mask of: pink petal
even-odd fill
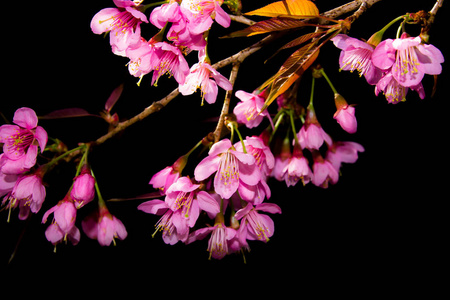
[[[390,68],[394,64],[395,60],[395,55],[396,51],[392,45],[393,41],[392,39],[389,39],[382,41],[375,49],[372,54],[372,63],[377,67],[383,70],[386,70]]]
[[[208,193],[204,191],[201,191],[197,193],[197,199],[200,210],[201,209],[211,214],[215,215],[219,213],[220,211],[220,207],[217,201]]]
[[[37,126],[35,132],[35,137],[39,144],[39,145],[41,152],[42,154],[44,150],[48,140],[48,136],[46,131],[41,126]]]
[[[226,28],[228,28],[230,25],[231,21],[230,17],[220,6],[216,5],[216,11],[215,9],[216,14],[215,17],[215,21],[222,26]]]
[[[36,127],[38,122],[38,119],[36,114],[33,110],[29,108],[23,107],[24,108],[19,108],[15,113],[14,115],[13,122],[21,127],[28,129],[32,129]]]
[[[218,156],[209,156],[205,158],[197,165],[197,166],[194,171],[194,175],[196,180],[198,181],[202,181],[206,179],[218,170],[221,158]]]
[[[97,34],[101,34],[110,30],[111,23],[115,21],[112,17],[120,13],[120,10],[117,8],[106,8],[101,10],[95,15],[91,21],[90,26],[93,33]]]
[[[164,213],[169,207],[164,201],[160,200],[150,200],[139,205],[137,208],[142,211],[148,213],[158,215],[163,215]]]

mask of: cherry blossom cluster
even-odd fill
[[[0,156],[0,197],[4,197],[1,205],[9,211],[8,216],[9,222],[12,210],[19,208],[18,218],[23,221],[30,216],[30,212],[36,214],[40,211],[46,197],[46,190],[43,178],[55,165],[59,161],[72,152],[66,152],[43,164],[37,164],[37,154],[47,152],[59,152],[59,142],[47,147],[48,138],[47,133],[38,123],[38,118],[33,109],[23,107],[16,111],[13,118],[14,125],[7,124],[0,126],[0,141],[3,145],[3,152]],[[80,241],[80,231],[75,225],[77,210],[93,200],[95,196],[95,179],[87,162],[87,150],[82,146],[75,150],[84,150],[85,154],[78,166],[75,178],[66,196],[54,206],[44,213],[41,223],[46,223],[49,215],[53,213],[53,220],[45,232],[46,239],[56,246],[58,243],[69,240],[75,245]],[[96,211],[82,222],[82,227],[84,231],[90,238],[97,239],[101,245],[110,245],[116,236],[121,239],[126,237],[127,233],[121,221],[110,214],[103,200],[99,200],[99,211]]]
[[[409,89],[416,91],[421,99],[425,99],[425,92],[422,83],[425,74],[434,75],[439,75],[442,71],[441,64],[445,61],[441,51],[431,44],[426,44],[421,36],[412,37],[404,31],[399,38],[382,40],[383,35],[386,30],[391,24],[384,28],[376,33],[366,42],[348,36],[344,34],[340,34],[333,38],[332,40],[336,47],[342,50],[339,60],[341,70],[358,71],[360,76],[364,76],[370,85],[375,85],[375,94],[383,93],[389,103],[395,104],[406,100],[406,95]],[[407,16],[398,18],[401,19],[409,17]]]
[[[153,72],[151,84],[156,85],[160,77],[165,74],[172,75],[179,85],[179,91],[184,95],[189,95],[200,89],[204,100],[211,104],[216,101],[219,86],[226,90],[231,90],[232,86],[230,82],[212,67],[206,49],[208,32],[214,20],[223,27],[228,27],[230,23],[230,17],[221,7],[223,1],[215,0],[185,0],[181,1],[171,0],[153,9],[148,20],[144,13],[146,6],[140,6],[142,1],[120,0],[114,0],[116,8],[104,8],[94,16],[91,22],[91,28],[94,33],[99,34],[109,32],[111,48],[114,54],[130,58],[128,68],[131,75],[139,78],[139,84],[145,75]],[[160,31],[148,40],[141,36],[141,23],[150,23]],[[199,62],[195,64],[190,68],[184,56],[192,51],[198,51]]]

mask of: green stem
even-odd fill
[[[326,74],[323,68],[320,71],[321,73],[328,83],[330,87],[334,93],[335,94],[337,94],[338,93],[328,76]]]
[[[291,126],[295,141],[295,143],[299,145],[298,137],[297,136],[297,132],[295,127],[294,116],[294,112],[292,109],[289,113]]]
[[[158,1],[160,2],[156,2],[145,5],[140,8],[141,10],[141,11],[145,12],[147,9],[157,6],[170,2],[168,1]]]
[[[98,182],[92,169],[91,170],[91,174],[95,180],[95,188],[97,195],[98,199],[98,203],[99,207],[106,207],[106,204],[101,194],[99,187]]]
[[[237,124],[235,123],[232,124],[233,128],[236,132],[237,133],[240,140],[243,148],[243,152],[246,153],[247,153],[244,141],[237,127]]]
[[[71,154],[75,152],[83,149],[88,147],[86,145],[82,145],[80,146],[75,148],[64,153],[52,160],[48,163],[47,164],[49,167],[52,166],[58,162],[62,159]]]
[[[308,107],[308,109],[313,109],[313,105],[314,91],[315,83],[315,79],[316,78],[312,77],[312,85],[311,90],[310,101]]]
[[[396,18],[389,23],[385,26],[378,32],[381,32],[383,35],[385,31],[394,24],[399,21],[403,19],[405,19],[405,15],[401,15],[403,16],[400,16]]]

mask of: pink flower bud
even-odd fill
[[[357,121],[355,115],[355,108],[347,103],[343,97],[339,94],[335,94],[335,102],[337,110],[333,117],[334,117],[344,130],[351,134],[355,133],[357,129]]]
[[[80,175],[75,178],[71,192],[71,196],[75,203],[77,208],[80,208],[89,202],[92,201],[95,195],[95,179],[90,173],[89,167],[83,165],[83,169]]]

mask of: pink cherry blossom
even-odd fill
[[[341,126],[344,130],[351,134],[355,133],[357,129],[357,121],[355,115],[355,110],[354,106],[348,104],[344,98],[339,94],[335,94],[335,103],[337,110],[333,117]]]
[[[167,74],[174,77],[177,82],[181,85],[184,84],[186,77],[189,73],[189,68],[188,64],[185,59],[183,54],[178,47],[169,44],[165,42],[159,42],[154,45],[156,51],[160,51],[160,59],[158,64],[155,68],[153,74],[152,81],[152,85],[157,84],[158,80],[162,75]]]
[[[361,77],[364,75],[368,83],[373,85],[376,84],[381,77],[382,73],[372,62],[372,55],[374,48],[366,42],[350,37],[344,34],[339,34],[331,39],[336,47],[342,50],[340,55],[339,62],[341,70],[347,70],[352,72],[356,69],[359,73]]]
[[[418,93],[419,97],[424,100],[425,96],[425,91],[421,82],[418,85],[410,87],[406,87],[402,85],[394,78],[393,74],[389,70],[382,78],[377,84],[375,90],[375,94],[378,95],[381,91],[384,94],[388,103],[395,104],[406,101],[406,96],[410,88]]]
[[[298,140],[300,145],[302,149],[306,148],[311,149],[319,150],[319,149],[325,141],[328,145],[332,143],[330,136],[323,130],[320,124],[317,120],[315,113],[313,109],[309,107],[307,110],[305,123],[302,127],[297,135]]]
[[[189,95],[194,93],[198,88],[201,90],[201,94],[202,98],[206,100],[209,104],[215,103],[217,97],[218,91],[218,85],[227,91],[232,89],[232,86],[228,79],[227,79],[211,66],[207,61],[204,55],[204,51],[199,51],[199,62],[193,65],[190,70],[190,74],[186,77],[186,81],[179,87],[179,91],[184,95]]]
[[[241,220],[239,231],[241,233],[240,237],[241,239],[256,240],[268,242],[270,237],[272,237],[274,233],[274,223],[272,219],[268,216],[264,214],[260,214],[259,211],[267,212],[272,213],[281,213],[281,209],[278,205],[271,203],[258,204],[255,208],[252,204],[248,204],[243,208],[236,212],[235,217],[237,220]]]
[[[19,219],[23,220],[27,218],[30,211],[36,214],[40,210],[45,199],[46,193],[45,187],[42,182],[43,173],[38,169],[35,173],[19,177],[16,182],[11,192],[7,198],[10,208],[16,208],[18,205],[20,209]]]
[[[182,14],[178,3],[176,2],[166,3],[153,9],[149,19],[152,24],[161,30],[165,25],[166,27],[167,22],[174,23],[178,22],[182,16]]]
[[[110,43],[114,54],[122,56],[125,56],[126,50],[131,47],[135,47],[139,43],[141,36],[140,24],[143,22],[148,23],[147,17],[142,12],[137,9],[137,5],[135,2],[128,0],[113,0],[117,8],[107,8],[103,9],[96,14],[91,21],[91,30],[96,34],[101,34],[106,32],[110,32]]]
[[[128,65],[128,69],[131,75],[141,78],[155,69],[159,65],[162,52],[158,49],[154,47],[155,41],[152,40],[148,42],[142,38],[135,48],[128,48],[126,51],[126,56],[131,59]]]
[[[313,151],[313,157],[314,161],[313,168],[313,176],[311,180],[314,185],[324,188],[328,188],[329,181],[330,182],[335,185],[338,181],[339,177],[338,169],[337,171],[334,166],[327,160],[323,159],[323,158],[318,151]]]
[[[326,160],[330,162],[334,167],[338,171],[341,167],[341,163],[355,163],[358,158],[358,152],[364,152],[365,150],[363,146],[355,142],[334,142],[332,146],[328,150],[326,156]]]
[[[70,197],[71,196],[67,196],[62,200],[55,206],[49,209],[43,216],[42,223],[46,223],[48,218],[51,213],[54,213],[54,218],[51,225],[47,229],[45,233],[46,237],[48,241],[55,245],[68,237],[75,246],[80,240],[80,234],[79,230],[75,225],[76,215],[77,211],[73,201]]]
[[[420,37],[409,37],[405,32],[400,38],[395,40],[389,39],[382,41],[376,48],[373,53],[372,58],[374,65],[383,70],[388,70],[392,68],[391,72],[394,79],[403,87],[415,87],[420,84],[425,74],[436,75],[440,74],[442,71],[441,63],[444,63],[444,58],[439,49],[432,45],[423,44]]]
[[[44,150],[48,139],[46,131],[41,126],[37,126],[38,120],[36,113],[30,108],[23,107],[15,111],[13,122],[18,125],[10,125],[8,124],[0,126],[0,143],[4,143],[3,148],[4,155],[0,164],[2,172],[8,174],[20,174],[28,170],[35,165],[39,146],[41,154]]]
[[[115,245],[115,238],[119,238],[120,240],[124,240],[128,234],[125,227],[123,223],[113,215],[109,213],[108,209],[104,205],[99,207],[99,211],[85,218],[82,222],[82,228],[88,237],[92,239],[97,239],[101,246],[109,246],[112,241]]]
[[[229,27],[231,21],[230,16],[220,7],[223,1],[213,0],[183,0],[181,3],[181,9],[188,11],[183,13],[186,15],[191,14],[188,18],[193,21],[189,25],[193,33],[201,33],[206,31],[210,28],[212,24],[214,19],[217,23],[226,28]]]
[[[235,93],[237,98],[241,100],[236,106],[233,111],[236,116],[238,122],[245,124],[248,128],[252,128],[256,127],[261,123],[265,116],[270,118],[269,114],[266,109],[263,113],[261,111],[265,102],[265,100],[261,97],[252,93],[248,93],[244,91],[240,90]]]
[[[308,161],[302,154],[300,149],[294,149],[294,153],[287,161],[287,163],[284,167],[282,171],[282,177],[285,181],[288,187],[296,185],[300,178],[305,186],[310,181],[313,174],[309,166]]]
[[[228,245],[233,238],[234,238],[236,234],[236,230],[232,228],[226,227],[223,222],[216,222],[216,224],[212,227],[201,228],[190,234],[188,239],[186,243],[189,244],[194,241],[203,239],[210,234],[211,236],[208,242],[208,246],[207,250],[210,254],[209,258],[213,257],[220,260],[230,253]]]
[[[188,156],[184,155],[179,158],[176,161],[173,165],[169,166],[158,172],[152,177],[149,183],[156,189],[160,189],[161,195],[165,195],[167,190],[173,183],[177,181],[180,176],[182,171],[187,163],[187,157]]]
[[[248,185],[255,185],[259,183],[261,177],[260,172],[255,163],[255,158],[250,154],[236,151],[232,145],[230,139],[224,139],[214,144],[209,151],[209,156],[203,159],[194,170],[195,178],[198,182],[205,180],[215,172],[214,185],[215,192],[227,200],[237,191],[240,186],[241,181],[242,182]]]

